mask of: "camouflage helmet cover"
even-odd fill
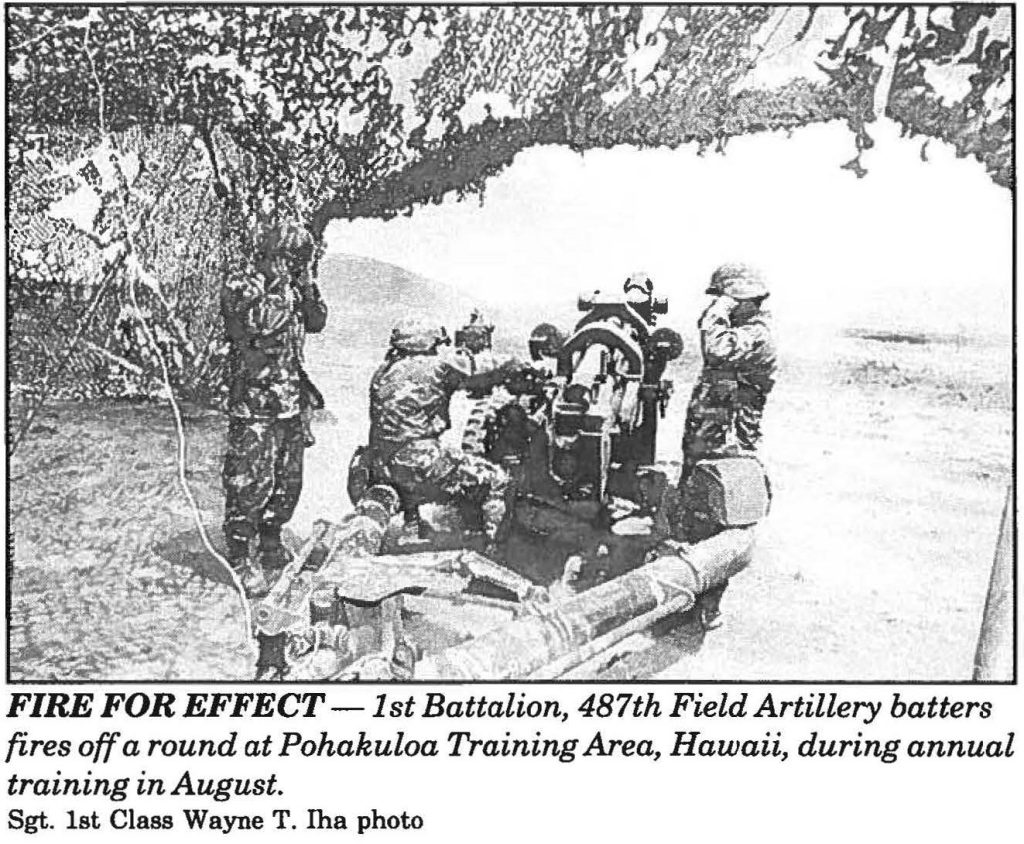
[[[443,327],[422,317],[407,317],[398,322],[391,331],[390,344],[393,349],[408,352],[428,352],[433,350],[444,341],[447,335]]]
[[[713,274],[706,293],[714,295],[726,295],[738,300],[746,300],[763,298],[769,295],[767,285],[761,273],[756,269],[744,264],[730,263],[718,267]]]
[[[256,245],[258,254],[264,257],[285,256],[299,258],[306,261],[311,259],[314,249],[314,242],[311,234],[305,227],[293,221],[287,220],[268,226],[259,234]]]

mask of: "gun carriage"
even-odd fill
[[[725,517],[707,535],[715,544],[673,545],[675,581],[651,568],[652,549],[670,539],[669,511],[680,506],[666,468],[656,462],[657,431],[673,391],[665,369],[682,352],[682,339],[672,329],[655,326],[668,304],[628,281],[623,294],[594,293],[579,298],[580,319],[568,335],[544,322],[529,336],[530,363],[510,369],[501,387],[470,397],[473,404],[462,433],[462,448],[505,467],[515,489],[509,527],[493,558],[482,555],[480,539],[467,535],[447,507],[448,528],[423,541],[403,536],[395,518],[402,508],[399,492],[373,473],[364,451],[353,458],[348,487],[355,510],[335,524],[322,523],[253,614],[261,647],[259,675],[346,679],[442,676],[501,678],[549,672],[598,646],[609,646],[608,636],[651,615],[690,608],[700,592],[746,565],[752,533]],[[468,643],[464,634],[425,659],[408,622],[411,603],[427,601],[443,616],[474,615]],[[475,362],[489,358],[493,328],[476,315],[456,335],[456,349]],[[767,486],[759,509],[755,500],[744,517],[752,525],[767,507]]]

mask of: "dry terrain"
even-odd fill
[[[727,592],[725,626],[703,637],[686,617],[628,641],[597,670],[608,678],[884,680],[968,679],[984,595],[1011,463],[1010,346],[1005,338],[897,332],[890,326],[854,326],[809,345],[783,346],[782,373],[767,410],[765,456],[775,486],[775,509],[762,529],[755,562]],[[48,407],[11,463],[10,670],[13,679],[246,679],[252,671],[237,598],[199,547],[193,519],[175,478],[175,434],[165,405],[68,404]],[[350,453],[366,434],[366,384],[382,353],[392,319],[410,307],[430,308],[454,324],[473,303],[397,268],[363,259],[332,259],[322,283],[333,312],[327,333],[309,343],[310,368],[329,401],[315,428],[319,443],[308,455],[307,487],[292,529],[301,536],[318,517],[344,512],[344,475]],[[217,412],[187,409],[188,475],[211,533],[217,537],[222,504],[219,477],[225,422]],[[545,320],[568,324],[573,317],[569,301],[562,313],[532,313],[527,307],[494,310],[500,348],[523,352],[531,324]],[[660,446],[665,460],[675,457],[696,362],[691,351],[673,373],[678,389]]]

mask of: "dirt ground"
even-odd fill
[[[577,675],[613,678],[824,680],[967,680],[1011,465],[1010,346],[992,338],[896,333],[886,326],[822,337],[817,347],[784,348],[779,383],[766,411],[764,455],[775,491],[773,512],[761,529],[753,566],[736,578],[725,598],[725,625],[704,637],[687,617],[628,640],[607,658]],[[13,680],[249,679],[252,659],[237,597],[201,550],[190,511],[175,477],[176,439],[166,405],[74,405],[46,408],[10,465],[10,672]],[[399,304],[443,300],[445,314],[463,311],[467,303],[426,287],[396,268],[351,260],[339,263],[324,289],[328,300],[355,277],[362,279],[367,295],[346,295],[347,311],[308,346],[311,370],[330,407],[316,422],[317,446],[308,454],[307,489],[291,528],[302,536],[316,519],[345,511],[344,474],[352,448],[366,435],[366,383],[381,354]],[[186,416],[189,476],[207,527],[218,542],[222,503],[219,474],[226,423],[217,413],[192,409]],[[696,361],[689,355],[673,373],[678,389],[659,445],[665,459],[675,458]],[[499,344],[526,343],[517,313],[499,329]]]

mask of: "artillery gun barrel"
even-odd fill
[[[664,604],[658,606],[648,612],[636,617],[603,635],[588,642],[582,647],[559,658],[530,674],[526,679],[533,681],[553,680],[564,676],[567,672],[577,669],[594,660],[623,640],[650,627],[662,619],[673,614],[686,611],[693,606],[693,598],[690,594],[684,593]]]
[[[540,608],[536,615],[526,616],[493,629],[479,637],[426,658],[417,667],[416,678],[441,680],[520,679],[542,671],[551,663],[565,659],[595,640],[670,602],[681,612],[693,606],[698,596],[742,570],[748,564],[754,538],[753,527],[728,530],[676,553],[662,556],[652,562],[563,602]]]

